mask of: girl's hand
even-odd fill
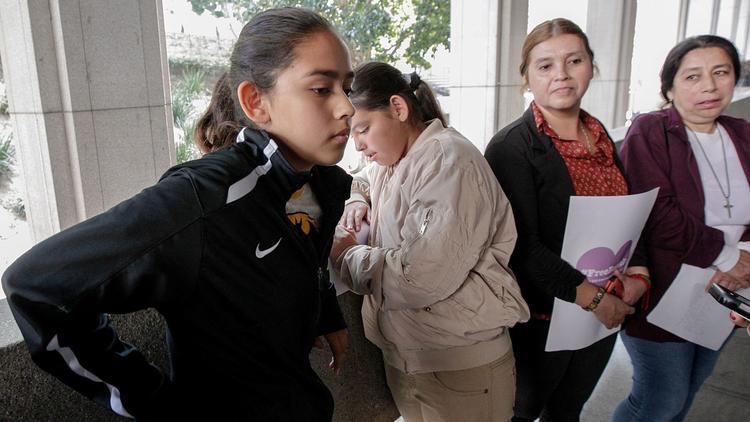
[[[341,370],[345,357],[346,351],[348,347],[348,329],[343,329],[325,335],[321,337],[316,338],[313,345],[314,347],[322,350],[324,348],[322,339],[324,337],[329,346],[333,355],[328,367],[332,369],[336,375],[340,375]]]
[[[349,229],[353,229],[355,232],[359,232],[361,228],[361,224],[363,220],[370,223],[370,207],[367,203],[359,201],[349,203],[345,208],[339,223]]]
[[[333,243],[330,254],[330,258],[336,271],[340,269],[341,264],[340,260],[346,250],[353,246],[357,245],[356,233],[353,229],[349,229],[341,225],[337,225],[335,229]]]

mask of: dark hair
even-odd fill
[[[567,34],[574,35],[581,39],[588,54],[591,60],[593,68],[597,67],[593,64],[594,58],[594,53],[590,46],[589,41],[587,36],[577,24],[565,18],[556,18],[554,19],[545,21],[537,25],[526,37],[523,44],[521,53],[522,59],[519,69],[521,76],[526,76],[528,69],[530,52],[537,45],[554,37]]]
[[[267,91],[274,87],[279,72],[289,66],[294,59],[294,48],[300,41],[314,33],[325,31],[336,33],[328,21],[309,9],[288,7],[267,10],[256,15],[244,26],[232,51],[229,70],[219,78],[214,88],[211,101],[207,110],[196,124],[195,136],[196,144],[203,153],[223,149],[234,143],[237,135],[243,126],[254,126],[252,122],[246,117],[238,101],[237,88],[243,81],[250,81],[262,91]]]
[[[429,85],[425,82],[415,73],[410,74],[407,79],[399,70],[388,64],[380,62],[369,62],[356,67],[350,98],[355,109],[360,108],[367,110],[374,110],[388,108],[391,96],[398,95],[405,99],[410,111],[410,122],[415,124],[438,118],[445,126],[446,122],[440,107]]]
[[[741,69],[738,52],[732,42],[722,37],[714,35],[701,35],[688,38],[675,45],[666,56],[664,63],[660,72],[661,86],[661,95],[667,103],[671,102],[666,94],[673,88],[675,76],[685,56],[691,51],[696,49],[714,47],[721,48],[725,52],[732,62],[735,76],[735,85],[739,82]]]

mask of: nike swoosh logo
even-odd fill
[[[256,247],[256,249],[255,254],[258,259],[262,259],[263,258],[275,250],[281,242],[282,238],[279,238],[279,239],[274,245],[269,248],[262,250],[260,248],[260,242]]]

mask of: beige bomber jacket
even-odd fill
[[[396,165],[387,167],[373,164],[354,177],[350,202],[363,201],[371,205],[371,223],[369,244],[351,247],[343,256],[340,277],[354,292],[365,295],[362,314],[366,337],[382,349],[386,363],[407,373],[466,369],[490,363],[505,354],[511,348],[507,328],[529,319],[529,311],[508,263],[516,241],[516,231],[511,207],[486,160],[473,144],[452,128],[444,128],[440,120],[433,120],[418,138],[406,155]]]

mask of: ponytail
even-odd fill
[[[435,119],[439,119],[444,126],[447,126],[445,119],[440,106],[430,86],[425,82],[414,72],[411,74],[412,82],[416,79],[416,86],[413,90],[417,103],[420,107],[422,116],[422,121],[427,121]],[[410,82],[410,89],[412,85]]]
[[[235,118],[234,102],[232,98],[232,90],[228,73],[224,73],[216,82],[208,108],[197,122],[194,134],[195,141],[199,149],[203,154],[227,148],[234,142],[242,126]]]
[[[439,104],[430,86],[414,72],[408,76],[408,81],[400,71],[386,63],[376,62],[371,62],[359,66],[356,70],[350,98],[355,108],[361,108],[367,110],[383,109],[388,107],[391,96],[398,95],[405,99],[409,107],[412,123],[416,124],[435,119],[439,119],[443,125],[447,125]]]

